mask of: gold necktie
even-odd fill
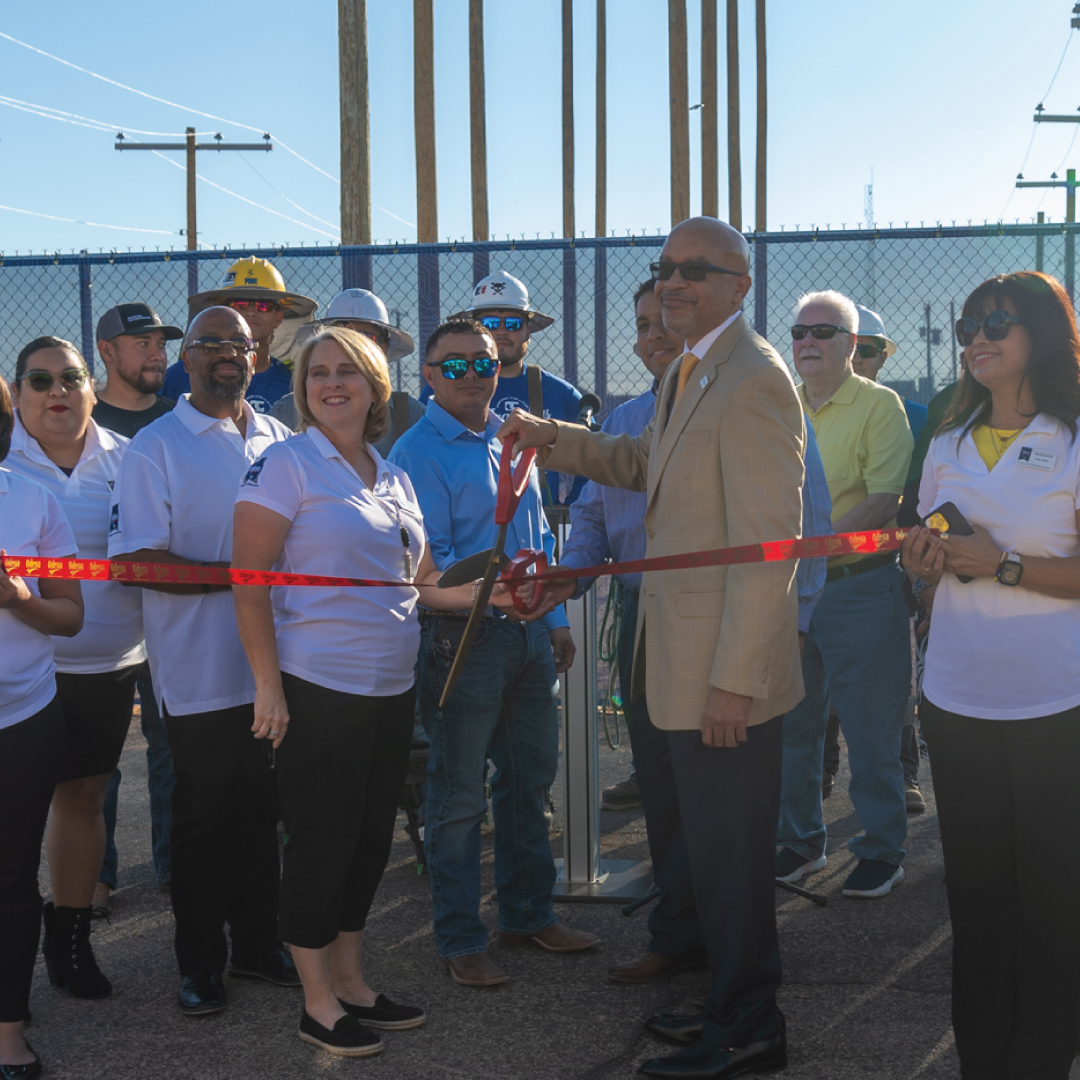
[[[695,370],[699,362],[699,358],[692,352],[683,353],[682,360],[682,365],[680,368],[677,379],[677,386],[674,400],[677,401],[685,388],[690,377]]]

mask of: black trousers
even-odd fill
[[[280,874],[276,829],[276,786],[269,740],[256,740],[252,733],[254,705],[245,705],[201,714],[174,716],[165,711],[165,721],[173,758],[175,781],[171,842],[172,854],[172,902],[176,925],[175,948],[181,975],[223,971],[229,954],[223,926],[229,924],[234,960],[249,965],[277,944],[276,927]]]
[[[21,1021],[27,1008],[40,933],[42,900],[37,886],[42,842],[50,805],[65,752],[66,733],[64,717],[57,697],[47,707],[22,722],[0,730],[0,1024]]]
[[[719,1046],[742,1046],[776,1034],[780,1020],[775,998],[782,976],[775,913],[775,843],[781,791],[782,717],[748,728],[748,741],[733,750],[705,747],[699,730],[661,731],[649,724],[634,728],[633,750],[657,884],[664,890],[664,924],[676,932],[678,944],[666,949],[655,939],[649,949],[674,952],[705,945],[712,980],[706,999],[704,1038]]]
[[[947,712],[925,699],[920,717],[929,749],[942,841],[953,936],[952,1015],[964,1080],[1067,1080],[1080,1033],[1080,921],[1077,914],[1080,866],[1070,844],[1080,833],[1080,708],[1039,719],[997,721],[966,717]]]
[[[391,850],[398,804],[404,787],[414,723],[414,690],[390,697],[364,697],[325,688],[284,672],[282,678],[290,716],[289,731],[278,752],[279,787],[286,834],[279,927],[281,939],[309,950],[332,944],[339,932],[362,931]]]

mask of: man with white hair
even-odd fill
[[[851,772],[850,795],[865,831],[848,842],[859,861],[842,888],[845,897],[881,897],[902,880],[907,821],[900,746],[910,685],[910,656],[902,574],[892,553],[843,555],[829,559],[824,593],[811,619],[802,662],[806,697],[784,716],[782,794],[776,863],[776,878],[790,883],[825,867],[827,834],[822,815],[822,756],[830,698],[835,707],[847,742]],[[835,291],[809,293],[796,305],[792,333],[795,369],[803,380],[797,391],[817,438],[832,499],[832,530],[838,534],[893,526],[914,444],[901,401],[894,392],[854,373],[852,365],[860,319],[853,301]]]

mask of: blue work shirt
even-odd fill
[[[917,441],[928,420],[928,407],[905,399],[903,402],[913,439]]]
[[[497,498],[501,445],[494,437],[502,421],[490,411],[484,433],[474,433],[432,399],[428,403],[425,415],[396,442],[388,459],[408,473],[423,514],[429,547],[436,568],[442,572],[464,558],[495,546],[499,526],[493,521]],[[521,549],[543,549],[553,562],[554,539],[544,516],[536,470],[507,529],[505,552],[511,558]],[[566,614],[561,606],[540,620],[547,630],[569,626]]]
[[[577,567],[601,564],[609,559],[619,562],[644,558],[646,550],[645,516],[647,493],[600,485],[590,481],[571,509],[571,533],[563,549],[560,566]],[[812,428],[808,423],[803,490],[802,533],[804,537],[831,534],[831,500],[820,455]],[[651,389],[616,409],[605,421],[603,430],[613,435],[639,436],[653,419],[656,401],[656,382]],[[823,591],[826,571],[825,557],[799,560],[796,577],[799,606],[799,630],[808,632],[811,615]],[[642,574],[618,575],[625,586],[635,591],[640,589]]]
[[[292,370],[279,360],[271,355],[270,366],[264,371],[254,373],[245,398],[255,412],[269,414],[274,404],[292,390]],[[182,395],[190,392],[190,379],[181,359],[167,369],[161,395],[178,401]]]
[[[545,418],[575,423],[579,416],[579,405],[582,395],[572,384],[541,369],[541,384]],[[524,367],[522,373],[514,377],[499,376],[498,384],[488,409],[504,421],[516,407],[529,412],[528,376]],[[545,480],[547,489],[543,494],[545,505],[569,505],[578,497],[586,482],[584,478],[545,471]],[[431,386],[425,383],[419,400],[427,403],[432,395]]]

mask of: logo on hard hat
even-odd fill
[[[222,286],[231,286],[235,281],[236,275],[235,271],[227,271],[222,281]]]
[[[492,289],[493,293],[501,295],[504,291],[506,287],[506,282],[496,282],[492,284]]]

